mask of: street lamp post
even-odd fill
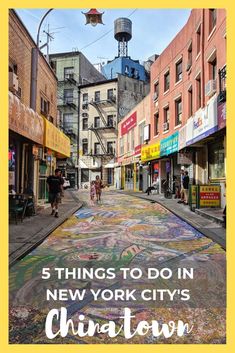
[[[36,47],[32,49],[31,70],[31,80],[30,101],[30,107],[35,111],[36,111],[37,89],[38,67],[40,49],[39,44],[40,46],[40,31],[42,24],[44,20],[53,9],[54,8],[50,9],[45,13],[40,21],[37,34],[37,38]],[[90,9],[87,13],[83,13],[86,17],[86,24],[92,24],[90,25],[95,26],[98,24],[103,24],[102,19],[102,17],[103,13],[101,13],[95,9]]]
[[[53,9],[54,8],[51,8],[45,13],[41,19],[38,27],[37,36],[36,47],[32,48],[31,65],[31,74],[30,97],[30,108],[32,108],[35,112],[37,109],[37,90],[38,72],[39,60],[40,50],[42,47],[40,49],[40,31],[42,24],[44,20]],[[101,13],[95,9],[91,9],[86,13],[82,13],[85,15],[86,19],[86,24],[92,24],[90,25],[95,26],[98,24],[103,24],[102,19],[102,17],[103,13]],[[33,160],[31,160],[30,175],[30,185],[33,185],[34,175],[34,169]],[[79,151],[78,154],[78,159],[77,163],[79,160]],[[79,130],[78,132],[78,141],[79,139]],[[79,140],[78,142],[78,146],[77,146],[79,149]],[[78,130],[79,128],[79,121],[78,122]],[[78,115],[78,120],[79,120],[79,116]]]

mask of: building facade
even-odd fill
[[[118,74],[118,78],[80,86],[80,97],[79,142],[79,156],[80,180],[79,187],[89,187],[90,181],[94,179],[95,175],[100,175],[106,185],[116,186],[116,182],[114,168],[117,162],[117,143],[118,129],[117,131],[118,122],[122,120],[129,111],[144,98],[149,91],[149,86],[146,82]]]
[[[116,188],[120,189],[138,191],[142,191],[146,190],[148,184],[149,174],[148,167],[143,166],[141,162],[141,150],[142,146],[149,141],[150,137],[150,93],[124,117],[118,125],[118,147],[117,145],[118,156],[117,160],[118,164],[115,169],[115,178],[116,182],[115,184]]]
[[[57,80],[53,71],[41,53],[39,55],[37,85],[37,90],[36,111],[30,108],[31,86],[31,63],[32,49],[37,46],[17,14],[14,10],[10,10],[9,13],[9,188],[21,193],[27,190],[33,191],[37,202],[44,202],[47,198],[46,177],[52,173],[56,167],[56,160],[63,157],[70,155],[70,140],[57,127]]]
[[[160,191],[164,190],[165,181],[172,186],[175,178],[180,178],[181,167],[188,170],[191,184],[218,184],[221,188],[219,204],[223,207],[225,203],[224,193],[226,173],[226,47],[226,12],[222,9],[194,9],[191,13],[187,23],[158,58],[151,67],[151,141],[142,150],[141,161],[149,165],[151,177],[150,184],[154,178],[154,170],[158,170],[160,178]],[[153,152],[158,150],[158,155]]]
[[[79,100],[78,89],[79,85],[100,81],[104,79],[104,76],[94,68],[94,67],[81,52],[73,51],[72,52],[60,53],[50,55],[50,63],[58,79],[57,100],[59,114],[58,119],[58,123],[61,130],[70,138],[71,144],[71,157],[60,161],[58,165],[63,171],[64,175],[70,180],[70,185],[73,187],[77,187],[78,181],[78,134]]]

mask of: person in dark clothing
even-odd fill
[[[189,188],[189,179],[188,172],[186,171],[184,172],[183,181],[183,187],[185,198],[184,202],[187,206],[188,204]]]
[[[63,196],[63,186],[64,180],[61,176],[61,171],[58,169],[55,170],[55,175],[51,175],[47,178],[47,182],[49,193],[49,201],[51,204],[52,209],[51,214],[51,215],[55,215],[56,219],[58,216],[58,205],[61,201],[61,196]]]

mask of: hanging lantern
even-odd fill
[[[86,24],[91,24],[92,26],[96,26],[98,24],[103,24],[102,20],[102,16],[104,12],[102,13],[101,13],[95,9],[91,9],[86,13],[81,12],[86,16]]]

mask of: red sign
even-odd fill
[[[134,155],[142,154],[141,153],[141,145],[139,145],[135,147]]]
[[[218,106],[218,112],[217,110],[218,118],[218,128],[221,129],[225,127],[226,125],[226,103],[220,103]]]
[[[132,129],[137,125],[137,114],[135,111],[132,115],[121,124],[121,134],[122,136],[129,132]]]

